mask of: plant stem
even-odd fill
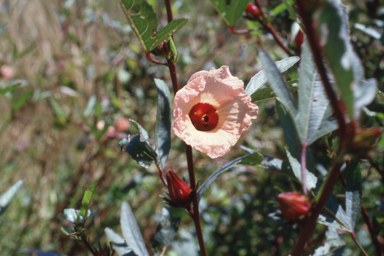
[[[85,236],[86,235],[82,235],[81,237],[82,241],[90,252],[93,253],[91,254],[96,256],[96,253],[92,247],[88,242]]]
[[[261,18],[259,22],[263,25],[264,29],[268,30],[271,33],[275,40],[278,44],[288,55],[288,56],[292,56],[292,55],[287,46],[283,43],[281,39],[273,27],[272,24],[265,24],[263,20]],[[259,0],[255,0],[255,4],[258,8],[260,12],[261,17],[265,17],[265,13],[264,12],[261,4]]]
[[[302,188],[305,196],[307,196],[308,192],[307,194],[306,177],[306,153],[307,147],[306,143],[303,143],[301,146],[300,158],[301,170],[301,174]]]
[[[351,236],[353,240],[358,246],[365,256],[369,256],[368,255],[363,248],[356,239],[356,238],[354,233],[351,233]]]
[[[328,174],[324,183],[319,192],[317,197],[317,201],[316,205],[312,208],[311,214],[299,237],[291,256],[298,256],[302,254],[304,250],[305,245],[310,238],[315,228],[316,222],[320,213],[323,209],[330,195],[337,180],[338,175],[340,171],[340,169],[343,164],[343,159],[345,154],[344,150],[338,150],[337,157],[330,172]]]
[[[151,55],[150,57],[150,52],[145,52],[145,55],[147,60],[152,62],[156,64],[167,66],[168,66],[168,64],[164,62],[159,61],[152,59]]]
[[[201,225],[200,219],[199,208],[199,204],[197,194],[197,190],[195,177],[193,161],[192,150],[191,146],[185,144],[186,155],[187,157],[188,170],[190,183],[191,193],[193,193],[193,212],[191,215],[195,225],[196,233],[198,240],[200,248],[200,252],[202,256],[207,256]],[[169,58],[168,65],[171,77],[173,89],[175,96],[179,88],[177,76],[175,63],[173,63]],[[171,4],[170,0],[165,0],[166,7],[167,11],[168,23],[172,21],[173,19]]]

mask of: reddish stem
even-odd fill
[[[301,174],[302,188],[305,196],[309,195],[308,194],[307,192],[306,179],[306,153],[307,147],[306,143],[303,143],[301,146],[300,158],[301,170]]]
[[[232,34],[245,34],[249,33],[249,30],[236,30],[235,31],[234,26],[229,26],[229,28]]]
[[[145,52],[145,55],[147,60],[152,62],[156,64],[168,66],[168,64],[164,62],[162,62],[152,59],[151,55],[150,57],[150,52]]]

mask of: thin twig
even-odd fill
[[[300,158],[301,170],[301,174],[302,188],[305,196],[307,196],[308,192],[307,194],[306,176],[306,153],[307,147],[306,143],[303,143],[301,146]]]
[[[167,66],[168,66],[168,64],[164,62],[162,62],[152,59],[151,55],[150,57],[150,52],[145,52],[145,55],[147,60],[152,62],[156,64]]]

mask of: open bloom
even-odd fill
[[[192,75],[186,86],[177,92],[174,101],[174,112],[175,120],[173,124],[173,130],[175,134],[189,145],[206,154],[212,158],[217,158],[229,152],[231,146],[237,142],[242,132],[246,130],[251,124],[251,119],[256,119],[258,115],[258,108],[255,104],[251,103],[251,97],[245,92],[243,82],[236,77],[232,76],[227,66],[223,66],[218,69],[213,68],[209,71],[200,71]]]

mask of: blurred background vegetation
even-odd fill
[[[119,232],[119,211],[122,201],[129,201],[150,249],[157,225],[156,219],[164,205],[159,195],[165,195],[162,184],[153,166],[146,170],[138,166],[126,153],[120,152],[119,141],[125,134],[137,132],[134,126],[130,128],[125,118],[137,120],[148,132],[153,140],[157,95],[153,78],[161,78],[171,85],[168,67],[157,66],[147,61],[138,41],[128,25],[117,1],[97,0],[12,0],[0,0],[0,25],[7,23],[4,33],[0,37],[0,65],[13,68],[13,77],[3,76],[0,87],[17,82],[22,84],[19,88],[0,97],[0,194],[21,178],[25,183],[8,209],[0,218],[0,255],[12,255],[17,249],[38,249],[72,255],[87,255],[86,250],[60,232],[60,227],[69,225],[60,217],[65,208],[79,208],[83,193],[93,181],[98,181],[91,208],[92,214],[87,233],[92,243],[107,244],[103,229],[108,226]],[[201,205],[204,231],[209,255],[287,255],[297,236],[296,226],[281,219],[275,220],[268,215],[277,210],[276,196],[282,191],[288,191],[301,186],[283,174],[253,166],[240,166],[220,176],[207,193]],[[186,17],[189,22],[174,36],[179,55],[177,67],[180,86],[185,85],[191,74],[199,70],[228,65],[232,73],[247,83],[261,68],[256,58],[256,48],[259,43],[277,60],[287,56],[270,35],[259,30],[250,36],[232,34],[207,0],[177,0],[172,3],[175,18]],[[284,141],[273,100],[259,103],[260,115],[228,155],[214,161],[194,150],[197,179],[203,180],[224,163],[244,154],[239,145],[260,150],[263,154],[285,159]],[[382,33],[384,24],[374,24],[373,20],[383,20],[384,9],[380,9],[380,1],[346,1],[350,14],[352,41],[363,63],[367,78],[376,77],[380,89],[384,90],[384,43],[353,27],[356,22],[373,26]],[[377,173],[367,168],[363,172],[365,188],[364,202],[369,213],[378,211],[375,201],[384,195],[384,189]],[[188,178],[183,144],[178,138],[174,138],[167,166],[180,175]],[[273,25],[286,44],[290,45],[290,29],[292,21],[284,11],[273,16]],[[149,0],[158,14],[160,26],[167,24],[164,1]],[[366,229],[361,228],[357,237],[368,253],[373,251]],[[276,11],[281,1],[261,1],[269,13]],[[180,228],[193,234],[194,229],[190,218],[183,218]],[[297,80],[297,67],[284,74],[288,82]],[[348,255],[360,255],[355,244],[348,243]],[[372,110],[384,113],[383,106],[375,102],[368,107]],[[322,152],[326,155],[326,143],[320,141],[313,146]],[[242,18],[235,28],[247,28],[247,22]],[[176,255],[170,247],[167,255]]]

